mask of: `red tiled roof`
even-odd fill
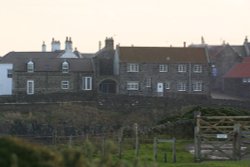
[[[250,58],[246,58],[248,59],[244,59],[243,63],[241,63],[237,64],[226,73],[223,77],[226,78],[241,78],[250,77]]]
[[[157,47],[121,47],[119,48],[120,52],[120,61],[124,63],[128,62],[149,63],[191,63],[189,62],[196,63],[207,63],[207,59],[206,55],[205,50],[204,48],[187,48]]]

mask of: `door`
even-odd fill
[[[163,96],[164,89],[163,84],[164,83],[157,83],[157,92],[158,96]]]
[[[34,81],[32,80],[28,80],[27,83],[27,94],[30,95],[34,94]]]

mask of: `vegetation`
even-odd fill
[[[141,147],[139,157],[135,158],[135,153],[133,147],[123,152],[122,159],[117,158],[117,146],[113,142],[107,141],[104,146],[105,150],[103,153],[98,146],[94,145],[87,140],[82,145],[78,145],[66,146],[68,145],[53,146],[53,148],[49,148],[27,143],[19,139],[7,138],[0,138],[0,166],[7,167],[77,167],[161,167],[165,166],[176,167],[237,167],[250,167],[250,160],[242,161],[218,161],[220,162],[213,161],[211,162],[193,163],[193,157],[185,148],[190,141],[181,141],[177,142],[177,162],[172,164],[171,153],[171,145],[167,143],[159,144],[159,154],[158,159],[155,163],[152,157],[152,144],[142,144]],[[167,152],[168,156],[168,160],[167,164],[164,162],[163,153]]]

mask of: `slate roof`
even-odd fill
[[[204,48],[193,48],[187,47],[189,48],[165,47],[119,47],[120,62],[129,62],[134,63],[132,62],[139,63],[207,63],[206,53]]]
[[[237,64],[226,73],[223,77],[226,78],[241,78],[250,77],[250,57],[246,57],[244,58],[242,63],[239,63]]]
[[[55,52],[10,52],[2,58],[1,64],[2,63],[12,63],[13,65],[14,71],[26,71],[26,65],[30,60],[34,62],[35,70],[36,72],[41,71],[39,72],[45,71],[52,72],[61,71],[61,65],[64,61],[68,62],[70,67],[70,71],[77,72],[92,72],[93,70],[93,66],[90,58],[59,58],[60,56],[63,52],[61,51],[57,51]]]

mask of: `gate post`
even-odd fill
[[[196,162],[200,162],[201,160],[201,146],[200,131],[200,114],[199,111],[197,115],[195,115],[195,121],[196,125],[194,131],[194,149],[195,153],[194,151],[195,160]]]
[[[240,160],[241,158],[241,132],[240,127],[241,125],[239,124],[235,124],[234,126],[233,141],[233,159],[236,160]]]

